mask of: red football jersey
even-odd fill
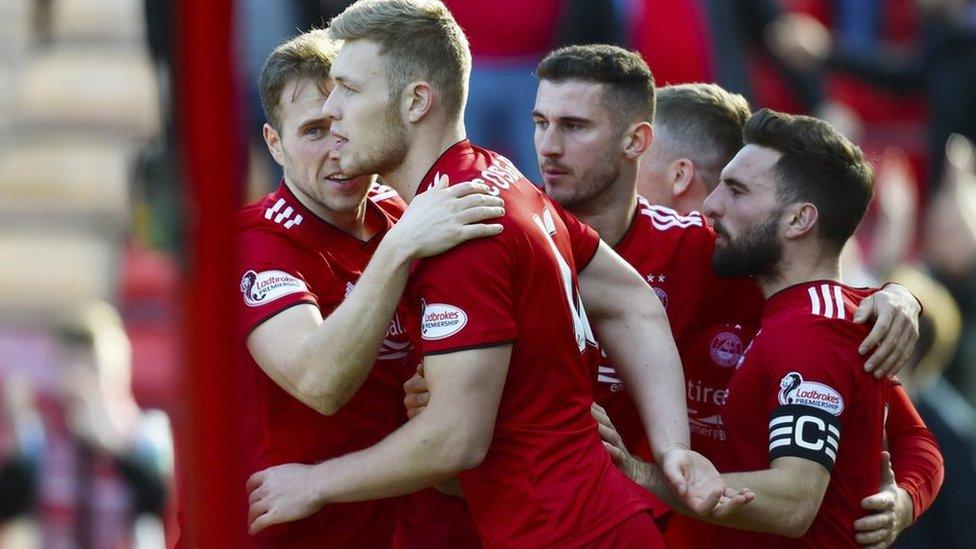
[[[512,343],[512,354],[490,449],[481,465],[459,476],[482,540],[489,546],[530,547],[586,545],[647,508],[640,489],[611,464],[591,417],[593,357],[595,346],[579,295],[575,272],[591,259],[599,243],[597,234],[561,209],[521,175],[506,158],[463,141],[449,148],[435,163],[420,184],[425,190],[440,176],[449,176],[451,184],[482,179],[506,200],[502,235],[468,242],[437,257],[423,260],[413,273],[407,288],[422,314],[417,343],[425,355]]]
[[[712,441],[724,438],[719,413],[734,366],[757,326],[762,305],[762,297],[752,279],[721,279],[713,273],[711,259],[715,235],[698,212],[682,215],[667,207],[652,205],[639,196],[637,211],[630,228],[613,249],[643,276],[664,305],[684,368],[692,447],[703,453],[712,449]],[[651,459],[650,449],[637,410],[609,360],[604,356],[599,368],[595,396],[596,402],[605,408],[626,445],[634,453],[646,459]]]
[[[870,327],[852,322],[853,312],[864,298],[874,293],[873,289],[854,289],[830,280],[802,283],[785,289],[767,299],[759,330],[746,352],[730,383],[728,399],[723,414],[729,437],[726,451],[712,457],[721,472],[763,470],[777,457],[790,456],[813,460],[832,472],[829,485],[817,516],[807,533],[797,540],[772,535],[701,526],[725,546],[802,547],[860,547],[854,538],[853,522],[865,514],[859,501],[878,490],[880,479],[879,463],[885,418],[885,405],[891,385],[887,379],[878,380],[863,373],[864,358],[857,349]]]
[[[406,207],[393,189],[375,184],[368,193],[366,223],[381,230],[366,243],[334,227],[303,206],[284,183],[278,190],[239,212],[241,342],[264,321],[293,306],[306,302],[319,308],[324,318],[332,312],[351,291],[383,236]],[[247,357],[240,374],[248,379],[250,405],[256,421],[253,454],[247,457],[253,470],[290,462],[313,463],[372,446],[398,427],[402,418],[402,384],[414,373],[415,365],[406,361],[411,345],[400,310],[392,320],[373,369],[359,390],[341,410],[332,416],[322,415],[289,395],[261,370],[245,347],[243,355]],[[390,546],[400,499],[386,500],[328,505],[323,510],[303,520],[270,528],[255,541],[291,546],[341,547]]]

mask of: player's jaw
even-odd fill
[[[720,219],[715,222],[714,229],[718,236],[712,258],[713,269],[718,276],[724,277],[766,276],[773,275],[777,272],[784,251],[778,237],[779,221],[779,212],[774,212],[764,220],[744,230],[737,236],[733,236]]]

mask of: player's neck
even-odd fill
[[[616,181],[602,193],[583,204],[576,206],[571,212],[596,231],[602,240],[612,247],[617,245],[631,227],[636,212],[637,196],[634,184],[628,185],[623,183],[622,178]]]
[[[754,277],[765,299],[787,287],[817,280],[829,280],[840,281],[840,270],[839,257],[835,254],[820,253],[820,250],[809,250],[813,253],[800,253],[795,249],[791,254],[789,250],[784,250],[784,255],[777,268],[773,274]]]
[[[408,203],[415,197],[422,183],[422,179],[441,155],[452,146],[460,141],[467,139],[463,123],[459,121],[451,127],[436,127],[431,124],[426,128],[417,128],[409,138],[410,142],[409,149],[403,162],[388,172],[380,175],[381,179],[395,189],[404,201]]]

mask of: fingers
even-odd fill
[[[418,364],[417,369],[417,375],[424,377],[424,363],[422,362]]]
[[[873,371],[875,377],[879,378],[885,375],[893,376],[909,358],[910,350],[908,346],[909,330],[906,322],[899,328],[892,327],[882,343],[869,361],[874,366]]]
[[[449,176],[443,174],[438,173],[435,177],[435,182],[431,189],[444,189],[449,187],[450,181]]]
[[[884,511],[893,509],[895,504],[894,500],[889,493],[878,493],[862,499],[861,506],[863,509],[875,511]]]
[[[864,339],[859,347],[859,351],[862,355],[867,353],[871,349],[877,346],[878,350],[869,359],[865,365],[865,370],[870,372],[879,361],[879,357],[886,357],[889,349],[882,351],[885,343],[888,343],[889,347],[893,346],[893,342],[881,341],[888,335],[893,319],[893,314],[889,312],[883,312],[878,318],[868,336]]]
[[[466,224],[477,223],[485,220],[498,218],[504,216],[506,210],[502,207],[496,206],[479,206],[468,208],[461,212],[458,218],[461,223]]]
[[[419,373],[418,373],[404,383],[404,389],[406,393],[425,393],[429,391],[429,388],[426,379]]]
[[[264,471],[259,471],[259,472],[252,474],[249,478],[246,483],[246,490],[250,492],[261,485],[263,481],[264,477]]]
[[[408,410],[428,406],[430,393],[427,392],[408,393],[404,398],[404,402]]]
[[[881,529],[868,532],[864,532],[856,534],[855,538],[857,542],[863,545],[880,543],[887,540],[891,533],[889,529]]]
[[[490,192],[490,188],[487,184],[474,182],[464,182],[450,187],[449,191],[451,195],[459,198],[471,195],[483,195],[488,196]]]
[[[882,485],[887,484],[895,484],[895,479],[893,469],[891,465],[890,454],[886,451],[882,451],[881,478]]]
[[[254,535],[277,522],[271,512],[266,512],[258,516],[250,523],[249,530],[249,535]]]
[[[854,313],[853,320],[854,322],[862,324],[868,321],[874,313],[875,305],[874,294],[864,299],[857,308]],[[862,349],[861,354],[865,354],[870,347],[865,348],[863,344],[861,348]]]
[[[500,198],[496,196],[492,196],[485,194],[470,194],[457,199],[457,204],[461,209],[465,209],[477,207],[499,207],[504,208],[504,201]]]
[[[613,428],[603,424],[599,424],[598,427],[599,434],[602,440],[611,444],[619,448],[624,448],[624,445],[620,436]]]
[[[249,524],[253,523],[255,519],[264,514],[268,511],[268,502],[265,500],[258,500],[253,502],[249,503],[248,518],[248,522]]]
[[[477,223],[463,226],[460,233],[461,241],[465,241],[473,239],[497,235],[503,232],[503,226],[500,224],[486,224]]]
[[[711,513],[712,517],[721,518],[726,517],[735,511],[751,502],[755,499],[755,494],[747,489],[737,492],[733,488],[731,496],[727,494],[721,498]]]
[[[854,522],[854,529],[859,532],[867,532],[882,529],[891,529],[894,524],[894,518],[892,513],[878,513],[865,516]]]

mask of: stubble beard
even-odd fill
[[[777,237],[779,212],[775,212],[763,222],[747,231],[733,241],[717,222],[715,229],[725,238],[725,244],[715,248],[712,258],[712,266],[715,274],[722,278],[755,277],[767,277],[776,275],[783,252],[782,246]]]

